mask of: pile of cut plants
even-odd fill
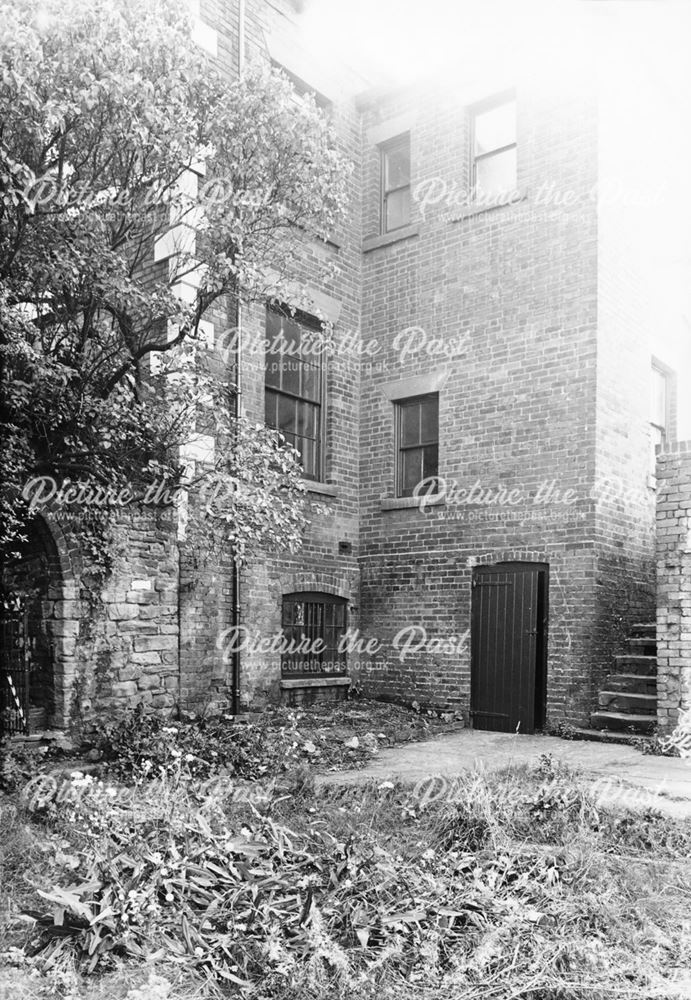
[[[188,714],[181,720],[173,720],[138,710],[108,728],[96,744],[97,753],[112,773],[135,776],[161,774],[179,755],[190,773],[198,777],[207,777],[215,773],[229,773],[251,780],[303,766],[323,770],[351,769],[364,766],[383,748],[426,739],[461,728],[464,724],[451,713],[438,713],[382,702],[359,700],[329,705],[317,704],[308,708],[270,707],[259,713],[235,716],[221,715],[207,717]]]
[[[75,772],[64,778],[61,794],[49,798],[18,792],[4,797],[0,949],[6,969],[4,984],[12,997],[128,1000],[251,997],[261,1000],[431,999],[562,1000],[688,997],[691,938],[689,922],[691,825],[650,812],[633,813],[601,807],[578,776],[544,756],[533,765],[461,776],[442,796],[390,781],[353,788],[331,784],[316,789],[308,768],[243,779],[208,780],[189,772],[182,754],[175,768],[121,779]]]
[[[277,708],[268,712],[269,734],[276,734],[283,749],[283,760],[291,766],[299,762],[331,770],[349,769],[364,766],[382,749],[407,743],[431,739],[463,728],[463,721],[452,712],[424,710],[415,702],[411,708],[392,703],[361,699],[343,701],[333,705],[319,703],[304,709]]]
[[[18,789],[40,770],[83,768],[123,780],[158,777],[179,771],[201,780],[217,775],[231,775],[244,780],[255,780],[302,767],[334,771],[363,767],[384,748],[427,739],[464,727],[454,713],[442,713],[363,699],[330,705],[317,704],[308,708],[270,707],[261,712],[236,715],[180,713],[180,718],[144,711],[141,706],[106,727],[80,747],[65,750],[65,744],[43,745],[8,743],[0,748],[0,792]]]

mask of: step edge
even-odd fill
[[[611,695],[619,697],[623,696],[640,698],[657,701],[657,695],[653,694],[634,692],[629,692],[606,689],[604,689],[599,692],[600,695]]]
[[[609,711],[605,709],[597,709],[590,713],[592,719],[592,715],[624,719],[635,719],[639,718],[642,720],[648,721],[649,717],[646,715],[638,715],[635,713],[625,713],[613,711]]]

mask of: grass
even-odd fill
[[[353,1000],[430,1000],[442,997],[452,1000],[669,1000],[691,996],[691,870],[691,823],[656,814],[603,807],[590,796],[586,779],[543,756],[532,764],[461,775],[445,795],[431,796],[429,787],[395,782],[339,786],[337,774],[316,788],[310,768],[304,764],[279,777],[269,801],[249,803],[218,787],[201,803],[196,783],[172,778],[130,789],[128,800],[112,800],[88,785],[86,800],[33,814],[17,794],[1,798],[3,838],[0,850],[0,997],[15,1000],[210,1000],[232,995],[268,1000]],[[112,883],[148,893],[160,875],[141,861],[155,850],[170,862],[172,845],[181,857],[182,880],[172,886],[175,898],[147,929],[146,948],[137,959],[109,951],[92,975],[84,975],[85,956],[56,938],[37,952],[38,925],[21,917],[21,910],[51,911],[40,893],[83,880],[87,857],[107,861]],[[208,976],[223,944],[218,928],[203,930],[222,913],[239,979],[248,986]],[[240,873],[218,885],[202,879],[199,891],[212,901],[194,905],[195,870],[200,856],[210,873],[234,859]],[[181,908],[186,908],[198,950],[172,948]],[[243,843],[255,851],[243,875]]]

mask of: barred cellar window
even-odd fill
[[[320,675],[344,675],[346,671],[346,651],[338,648],[347,629],[347,601],[343,598],[321,592],[299,592],[285,595],[282,604],[282,624],[285,650],[282,656],[282,672],[284,676],[293,678]]]

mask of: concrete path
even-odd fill
[[[679,817],[691,817],[691,760],[647,755],[632,746],[581,741],[570,741],[548,736],[532,736],[464,730],[447,736],[384,750],[366,767],[357,771],[332,772],[319,776],[319,783],[358,784],[395,778],[417,784],[421,795],[429,788],[429,796],[443,794],[453,776],[471,769],[488,770],[512,764],[537,764],[541,754],[548,754],[593,780],[599,801],[619,804],[631,808],[654,808]]]

